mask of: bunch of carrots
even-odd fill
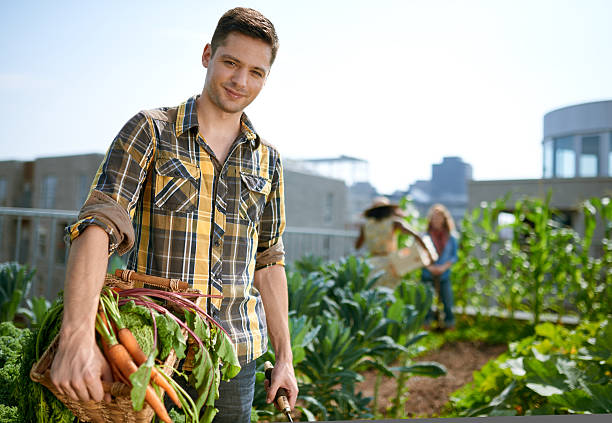
[[[126,326],[121,318],[117,304],[110,300],[111,296],[102,296],[96,323],[96,330],[100,336],[104,354],[112,370],[114,379],[120,381],[131,388],[130,376],[137,372],[139,367],[147,362],[148,358],[141,348],[132,332]],[[145,392],[145,400],[163,422],[173,423],[162,401],[152,386],[148,385]],[[175,389],[156,367],[152,365],[151,369],[150,380],[166,392],[171,399],[178,407],[182,407]]]
[[[134,394],[134,385],[139,385],[135,378],[139,368],[148,373],[144,378],[147,382],[144,391],[144,401],[150,405],[161,421],[168,423],[173,423],[160,397],[156,392],[154,386],[160,387],[179,408],[185,407],[185,413],[190,416],[192,422],[198,423],[198,410],[193,401],[180,385],[155,367],[155,361],[157,338],[157,329],[155,324],[154,311],[164,314],[174,320],[195,338],[197,344],[204,348],[204,344],[187,325],[162,306],[152,300],[150,296],[168,300],[187,309],[203,313],[209,322],[217,323],[191,302],[177,294],[155,290],[135,289],[122,291],[115,289],[104,288],[100,298],[100,304],[96,322],[96,330],[99,334],[103,352],[111,368],[115,380],[119,381],[132,388],[132,400],[134,409],[138,410],[142,405],[142,398],[139,406]],[[144,353],[134,335],[126,325],[121,316],[119,306],[131,300],[136,304],[144,306],[150,310],[153,323],[154,343],[153,350],[149,357]],[[120,294],[123,298],[119,299]]]

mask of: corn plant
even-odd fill
[[[611,226],[612,208],[608,199],[591,199],[582,206],[585,223],[585,232],[582,236],[572,229],[557,223],[554,210],[549,205],[550,196],[545,200],[527,198],[517,201],[514,206],[514,222],[507,225],[512,231],[512,239],[505,240],[500,236],[503,226],[497,224],[498,214],[506,208],[506,197],[491,204],[486,204],[466,215],[462,225],[463,229],[458,262],[453,268],[456,305],[472,305],[479,311],[488,306],[495,297],[498,306],[508,311],[511,317],[519,310],[532,312],[534,326],[539,323],[543,312],[555,312],[559,317],[572,312],[593,319],[605,317],[612,309],[612,274],[609,269],[612,262]],[[592,253],[600,247],[591,245],[598,220],[604,225],[604,237],[599,258]]]

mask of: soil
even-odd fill
[[[479,369],[490,360],[506,351],[507,345],[489,345],[481,342],[459,341],[451,343],[445,343],[440,349],[428,352],[414,361],[434,361],[444,365],[447,370],[447,375],[436,378],[420,377],[414,376],[409,378],[406,385],[408,397],[405,404],[405,413],[403,417],[435,417],[440,415],[452,392],[472,381],[473,372]],[[384,378],[379,389],[378,412],[385,416],[385,411],[392,405],[391,400],[396,396],[396,384],[394,379]],[[365,396],[373,397],[376,377],[376,372],[372,371],[364,374],[365,379],[358,387]]]

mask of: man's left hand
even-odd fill
[[[287,391],[289,404],[292,409],[294,408],[297,398],[299,390],[297,384],[292,363],[288,362],[283,362],[277,361],[273,369],[270,383],[266,380],[264,385],[267,391],[267,395],[266,402],[270,403],[274,402],[277,390],[282,387]]]

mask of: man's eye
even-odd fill
[[[263,78],[264,75],[260,72],[258,71],[251,71],[251,73],[255,76],[259,78]]]
[[[225,63],[229,66],[233,67],[237,64],[235,62],[228,60],[226,60]]]

